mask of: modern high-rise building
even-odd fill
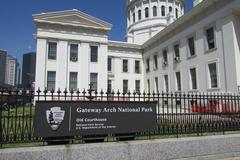
[[[5,79],[5,83],[12,86],[17,86],[19,81],[19,65],[16,58],[10,55],[7,55],[6,60],[6,66]]]
[[[19,62],[17,62],[16,74],[15,85],[16,86],[18,86],[21,82],[20,83],[21,79],[21,70]]]
[[[33,82],[35,82],[35,75],[36,59],[36,53],[34,52],[29,52],[31,53],[27,53],[23,55],[22,72],[22,84],[24,87],[28,87],[28,88],[32,86]]]
[[[4,84],[5,82],[5,78],[6,66],[6,62],[7,52],[3,50],[0,50],[0,84]]]
[[[18,86],[16,85],[20,84],[20,68],[19,63],[18,63],[16,58],[10,55],[8,55],[7,51],[3,50],[0,50],[0,87],[5,87]]]

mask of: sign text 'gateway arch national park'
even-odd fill
[[[36,104],[36,115],[34,125],[34,136],[39,137],[56,137],[67,136],[88,135],[109,134],[126,133],[147,132],[151,132],[156,130],[157,122],[156,108],[157,102],[115,102],[84,101],[76,102],[62,101],[58,102],[48,101],[37,101]]]

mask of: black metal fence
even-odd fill
[[[34,103],[36,100],[45,101],[123,101],[137,101],[141,102],[152,101],[157,101],[157,131],[149,133],[134,133],[133,139],[147,139],[152,136],[157,137],[163,135],[174,135],[194,133],[200,135],[205,132],[220,132],[240,130],[240,96],[237,94],[225,94],[217,93],[213,94],[199,93],[163,93],[165,92],[149,93],[144,92],[142,93],[129,93],[123,94],[119,91],[108,93],[102,91],[98,92],[90,90],[78,91],[57,91],[37,90],[34,95],[34,91],[21,90],[0,90],[0,145],[10,143],[23,143],[28,142],[45,141],[41,138],[36,138],[32,135],[34,130],[33,123],[35,115],[35,108]],[[129,138],[128,134],[119,135],[120,138],[110,134],[99,139],[107,141],[117,141],[124,137]],[[95,139],[101,137],[99,135],[89,137],[85,136],[71,137],[73,138],[72,142],[82,143],[88,139]]]

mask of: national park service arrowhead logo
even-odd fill
[[[55,131],[59,128],[63,121],[64,120],[65,112],[64,110],[61,110],[61,107],[53,107],[48,110],[46,110],[46,118],[48,123],[53,131]]]

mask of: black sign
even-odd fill
[[[157,122],[156,113],[156,102],[104,102],[94,101],[90,102],[88,101],[74,102],[64,101],[59,102],[47,101],[37,101],[36,104],[36,115],[34,125],[34,136],[39,137],[59,137],[63,136],[86,135],[111,134],[123,133],[127,133],[146,132],[155,131]]]

